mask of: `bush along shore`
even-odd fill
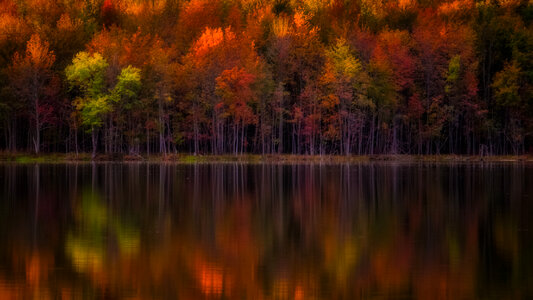
[[[56,163],[79,162],[119,162],[190,163],[230,163],[234,162],[243,163],[350,163],[377,162],[512,162],[533,163],[533,155],[482,156],[452,155],[357,155],[350,156],[336,155],[308,155],[274,154],[263,155],[259,154],[227,155],[195,155],[183,153],[163,155],[152,155],[148,156],[120,154],[104,154],[96,155],[93,159],[91,153],[51,153],[47,154],[15,153],[4,152],[0,154],[0,162],[21,163]]]

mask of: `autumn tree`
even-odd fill
[[[50,71],[55,60],[55,56],[49,48],[49,44],[41,39],[38,34],[34,34],[27,43],[26,50],[23,54],[17,52],[9,69],[10,83],[15,93],[26,106],[30,108],[28,111],[33,128],[33,148],[35,153],[39,153],[41,146],[41,132],[44,125],[50,123],[54,107],[50,102],[46,103],[46,99],[54,96],[54,88],[52,79],[54,74]]]
[[[318,29],[311,24],[308,17],[302,12],[296,12],[292,18],[287,18],[283,16],[277,17],[272,24],[271,48],[267,53],[267,58],[272,66],[273,77],[280,89],[278,93],[280,97],[278,107],[273,118],[277,134],[273,137],[278,152],[289,150],[300,152],[302,142],[306,147],[306,152],[313,153],[323,148],[322,137],[319,131],[321,117],[319,103],[319,96],[318,81],[325,59],[322,45],[319,40]],[[304,124],[301,134],[297,134],[299,117]],[[290,141],[287,146],[285,140]],[[289,129],[287,125],[292,125]]]
[[[517,154],[523,151],[525,134],[521,116],[522,112],[527,111],[527,101],[522,97],[523,93],[521,90],[523,86],[524,74],[516,62],[511,62],[513,63],[506,64],[502,71],[495,74],[492,86],[496,103],[504,115],[506,120],[504,129],[507,139],[510,143],[514,153]]]
[[[216,79],[216,93],[222,100],[215,105],[215,112],[220,118],[227,119],[230,124],[230,134],[232,140],[230,148],[234,154],[243,153],[246,141],[245,130],[248,126],[257,123],[257,117],[253,110],[257,100],[257,96],[253,88],[255,77],[244,69],[236,67],[223,71]],[[225,130],[222,128],[217,128],[217,130]],[[224,135],[222,135],[222,140],[224,140]]]
[[[326,52],[327,58],[327,63],[323,74],[320,80],[323,91],[322,106],[329,111],[324,126],[326,127],[325,133],[328,140],[339,143],[340,150],[343,154],[347,155],[351,154],[354,150],[361,154],[363,141],[363,131],[366,119],[364,113],[373,108],[373,103],[369,101],[367,91],[370,78],[368,76],[361,61],[357,58],[354,52],[347,43],[346,39],[339,39],[333,47]]]

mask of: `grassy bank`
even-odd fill
[[[327,155],[322,156],[316,155],[292,155],[288,154],[258,155],[254,154],[236,155],[206,155],[170,154],[166,156],[158,155],[143,156],[121,155],[122,154],[108,155],[100,154],[93,160],[100,162],[131,162],[136,161],[159,162],[194,163],[229,162],[258,163],[352,163],[378,161],[419,162],[533,162],[533,155],[510,156],[490,156],[484,157],[476,156],[454,155],[389,155],[355,156]],[[87,162],[93,161],[89,153],[81,153],[77,155],[74,153],[46,153],[37,155],[26,153],[18,153],[0,152],[0,162],[33,163]]]

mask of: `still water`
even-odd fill
[[[488,298],[527,298],[533,295],[533,164],[401,164],[385,163],[350,165],[201,164],[187,165],[131,163],[127,164],[0,164],[0,299],[200,299],[205,298],[258,299],[448,298],[455,299]]]

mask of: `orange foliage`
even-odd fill
[[[33,34],[27,44],[26,53],[26,58],[30,64],[37,68],[47,69],[51,67],[55,60],[55,56],[53,55],[53,51],[50,51],[48,42],[42,41],[39,35]],[[17,61],[17,57],[13,60]]]
[[[223,30],[220,28],[210,29],[212,28],[206,28],[198,40],[194,43],[193,48],[193,52],[197,55],[203,55],[211,49],[217,46],[224,41],[230,42],[235,38],[234,34],[229,27]]]

